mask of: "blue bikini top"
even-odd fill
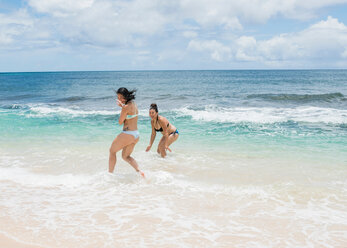
[[[135,115],[128,115],[127,114],[126,119],[130,119],[134,118],[138,116],[138,114],[133,114]]]

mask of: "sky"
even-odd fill
[[[0,72],[53,71],[93,71],[116,70],[225,70],[248,69],[347,69],[347,0],[160,0],[0,0]]]

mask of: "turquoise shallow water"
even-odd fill
[[[172,71],[0,73],[0,82],[0,224],[0,232],[26,242],[39,244],[45,247],[91,247],[135,246],[140,243],[145,247],[167,247],[174,241],[181,247],[342,247],[346,243],[347,163],[347,70],[271,71]],[[115,103],[115,90],[120,87],[137,88],[140,139],[133,154],[147,174],[148,180],[144,182],[137,178],[132,168],[119,158],[114,177],[107,176],[108,148],[122,127],[117,124],[119,109]],[[172,146],[173,152],[164,160],[157,155],[155,145],[148,154],[145,149],[149,142],[151,129],[148,108],[153,101],[158,104],[160,113],[178,128],[181,137]],[[161,135],[157,134],[156,145]]]
[[[275,152],[312,153],[312,159],[320,160],[319,156],[339,162],[344,163],[347,131],[347,85],[347,70],[317,70],[313,71],[181,71],[125,72],[79,72],[35,73],[0,73],[0,134],[3,144],[13,139],[36,139],[40,137],[53,138],[66,138],[67,142],[74,140],[82,142],[105,141],[111,136],[119,133],[121,127],[115,125],[120,110],[115,105],[115,95],[113,91],[122,86],[137,89],[137,101],[141,114],[139,121],[139,129],[143,138],[141,142],[147,142],[150,133],[149,120],[147,114],[149,103],[157,102],[160,112],[176,125],[182,135],[179,143],[182,147],[186,145],[192,148],[196,145],[200,149],[235,149],[240,152],[249,153],[271,149]]]

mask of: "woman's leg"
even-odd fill
[[[134,158],[130,156],[133,151],[136,144],[139,140],[139,138],[137,138],[134,143],[130,144],[123,148],[122,153],[122,158],[127,162],[138,172],[139,172],[139,168],[137,163],[135,159]]]
[[[158,145],[158,147],[157,151],[163,158],[167,155],[165,147],[165,136],[163,136],[160,141]],[[171,134],[170,136],[169,134],[168,141],[168,147],[174,142],[178,139],[179,135],[180,134]]]
[[[165,136],[163,136],[159,142],[157,151],[161,156],[162,157],[164,158],[166,156],[165,143]]]
[[[122,133],[115,138],[110,148],[109,159],[109,172],[112,173],[113,173],[115,165],[116,165],[117,158],[116,157],[116,153],[124,147],[134,142],[134,136]]]
[[[174,142],[178,139],[179,135],[180,134],[175,133],[177,134],[173,134],[169,135],[168,140],[168,147]]]

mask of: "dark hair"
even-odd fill
[[[126,100],[126,101],[125,105],[126,104],[130,101],[135,99],[135,95],[136,89],[129,91],[127,91],[129,90],[123,87],[122,87],[120,88],[116,91],[117,94],[121,94]]]
[[[158,108],[156,103],[152,103],[150,106],[150,109],[152,109],[156,111],[158,114]]]

